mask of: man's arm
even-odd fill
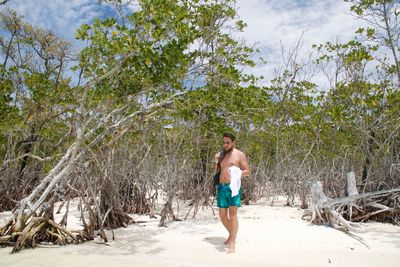
[[[240,162],[239,160],[240,167],[242,171],[242,176],[248,176],[250,175],[250,171],[248,162],[245,154],[243,153],[241,153]]]

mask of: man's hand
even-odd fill
[[[216,153],[218,154],[215,154],[214,163],[213,161],[214,170],[217,171],[218,166],[217,165],[219,161],[219,157],[220,153]]]
[[[215,161],[216,165],[219,161],[219,157],[220,153],[218,153],[216,154],[215,155],[214,163]]]

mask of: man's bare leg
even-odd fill
[[[230,206],[229,209],[230,227],[231,231],[230,232],[230,238],[228,250],[228,253],[234,253],[235,251],[235,246],[236,238],[238,230],[238,222],[237,213],[238,207],[236,206]]]
[[[221,221],[226,229],[227,229],[229,233],[229,237],[228,238],[224,243],[224,244],[228,244],[229,243],[231,234],[230,233],[230,227],[231,223],[230,222],[230,218],[228,216],[228,208],[219,208],[219,213]]]

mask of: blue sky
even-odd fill
[[[237,0],[238,14],[248,25],[244,32],[239,35],[250,44],[254,44],[261,49],[263,57],[267,60],[268,64],[258,67],[251,71],[257,74],[262,74],[267,77],[272,77],[274,71],[282,64],[281,49],[281,42],[286,47],[292,46],[304,31],[303,44],[304,51],[308,50],[313,43],[319,44],[328,41],[340,40],[345,41],[354,37],[354,32],[362,23],[354,18],[349,14],[350,8],[349,4],[341,0]],[[48,29],[73,42],[79,47],[79,43],[74,38],[76,29],[83,23],[89,23],[96,17],[112,16],[114,12],[110,7],[98,4],[98,0],[22,0],[11,0],[7,5],[23,15],[28,22]]]

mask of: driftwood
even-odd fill
[[[307,209],[301,218],[310,217],[310,223],[325,224],[339,230],[357,232],[365,231],[364,227],[359,222],[379,213],[391,211],[395,209],[379,203],[377,203],[379,198],[386,197],[393,195],[400,195],[400,188],[371,192],[360,194],[356,191],[354,175],[349,173],[347,177],[348,183],[348,196],[336,199],[332,199],[326,196],[323,190],[322,185],[318,180],[311,183],[311,204],[308,210]],[[353,208],[357,209],[358,215],[356,218],[352,218]],[[370,211],[372,207],[374,210]]]

